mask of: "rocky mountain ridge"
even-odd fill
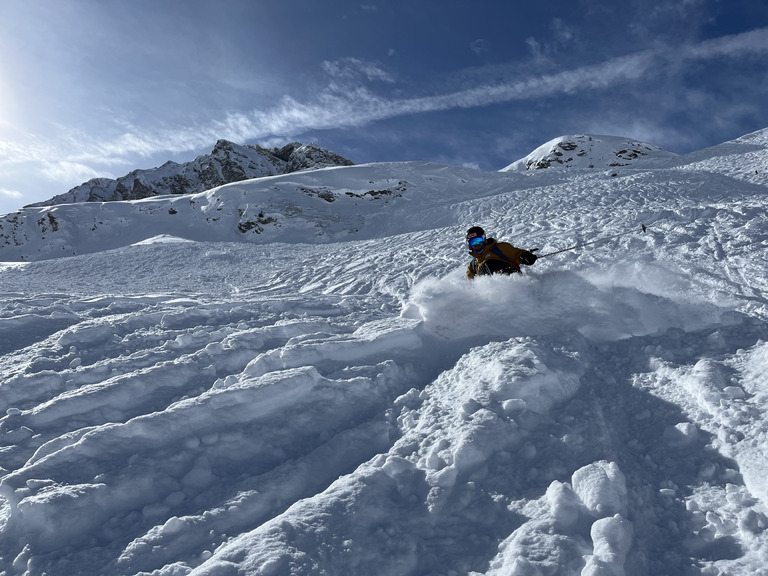
[[[225,140],[218,140],[210,154],[197,156],[193,161],[182,164],[170,161],[157,168],[135,170],[117,179],[100,178],[92,179],[62,194],[31,206],[51,206],[61,204],[81,202],[104,202],[126,200],[137,200],[165,194],[194,194],[223,185],[249,179],[336,166],[352,166],[351,161],[337,154],[313,144],[304,145],[297,142],[269,150],[259,146],[241,145]]]

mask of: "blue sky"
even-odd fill
[[[644,140],[681,154],[768,127],[768,4],[765,0],[623,0],[554,0],[545,3],[504,0],[402,0],[351,2],[335,0],[115,0],[0,0],[0,214],[52,197],[94,177],[119,177],[137,168],[154,168],[167,160],[186,161],[210,151],[218,138],[270,147],[293,141],[314,142],[357,162],[425,160],[497,171],[555,136],[578,133],[618,135]]]

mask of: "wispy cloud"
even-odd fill
[[[68,182],[77,181],[83,182],[104,175],[92,167],[83,163],[64,160],[60,161],[42,161],[40,171],[51,180],[56,180]]]
[[[768,52],[768,28],[762,28],[740,34],[723,37],[706,41],[698,44],[685,46],[682,51],[682,57],[686,59],[707,59],[721,56],[735,58],[760,54]]]
[[[364,78],[370,81],[378,81],[390,83],[396,82],[394,76],[378,63],[368,62],[355,58],[345,58],[335,61],[323,61],[322,68],[333,81],[358,81]]]
[[[679,65],[680,60],[698,60],[722,57],[736,58],[768,52],[768,28],[688,46],[650,50],[608,60],[598,65],[586,66],[550,74],[510,78],[500,82],[480,84],[475,88],[421,97],[387,97],[374,92],[376,83],[394,84],[396,78],[384,66],[351,58],[322,64],[328,83],[312,100],[301,101],[286,95],[271,109],[228,113],[222,118],[203,124],[174,129],[130,129],[117,138],[98,141],[87,135],[72,135],[56,147],[35,143],[23,145],[0,141],[0,152],[7,161],[47,161],[46,172],[52,176],[77,173],[84,177],[96,174],[95,165],[111,163],[131,155],[149,156],[163,152],[178,153],[207,147],[219,137],[239,142],[280,137],[294,138],[307,131],[357,127],[395,117],[541,98],[561,94],[575,94],[629,83],[658,72],[659,67]]]
[[[524,40],[532,56],[536,62],[541,62],[546,61],[572,45],[576,41],[577,33],[560,18],[554,18],[550,23],[550,29],[551,35],[549,41],[541,42],[532,36]]]
[[[470,43],[470,50],[479,56],[489,52],[490,48],[490,43],[485,39],[481,38],[477,39]]]
[[[4,140],[0,140],[0,167],[4,164],[18,164],[37,161],[45,159],[47,155],[56,151],[54,147],[49,144],[40,142],[36,139],[32,138],[23,143],[18,141]]]
[[[272,109],[229,113],[220,119],[180,129],[152,130],[133,129],[114,139],[97,141],[85,134],[70,134],[62,144],[62,149],[56,150],[51,145],[24,147],[16,143],[0,142],[0,149],[6,156],[25,161],[61,158],[63,162],[80,163],[110,163],[127,155],[149,156],[163,151],[176,153],[208,146],[218,138],[243,141],[282,135],[290,137],[307,131],[361,126],[377,121],[405,115],[425,113],[460,108],[478,107],[501,102],[530,99],[560,93],[567,93],[607,86],[618,81],[638,78],[650,64],[651,55],[641,54],[610,61],[598,66],[582,68],[557,74],[527,78],[434,96],[411,98],[387,98],[378,95],[359,80],[359,74],[389,82],[389,76],[374,66],[357,68],[357,76],[346,67],[330,63],[326,65],[330,80],[326,89],[319,92],[313,101],[302,102],[287,95]]]
[[[3,188],[0,188],[0,196],[7,198],[16,199],[20,199],[22,196],[21,192],[16,191]]]

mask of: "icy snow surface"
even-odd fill
[[[0,572],[6,576],[143,575],[163,576],[308,575],[476,576],[759,575],[768,574],[768,284],[767,269],[768,132],[764,131],[679,159],[667,168],[569,172],[490,173],[419,163],[358,166],[244,182],[190,197],[29,209],[6,219],[0,270]],[[623,232],[623,236],[542,259],[520,276],[465,280],[464,230],[478,223],[497,238],[544,253]]]

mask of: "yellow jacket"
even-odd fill
[[[536,258],[532,253],[505,242],[498,242],[492,238],[487,238],[483,251],[479,253],[469,252],[473,259],[468,266],[466,274],[467,278],[471,279],[478,275],[501,273],[521,273],[520,264],[532,265]]]

